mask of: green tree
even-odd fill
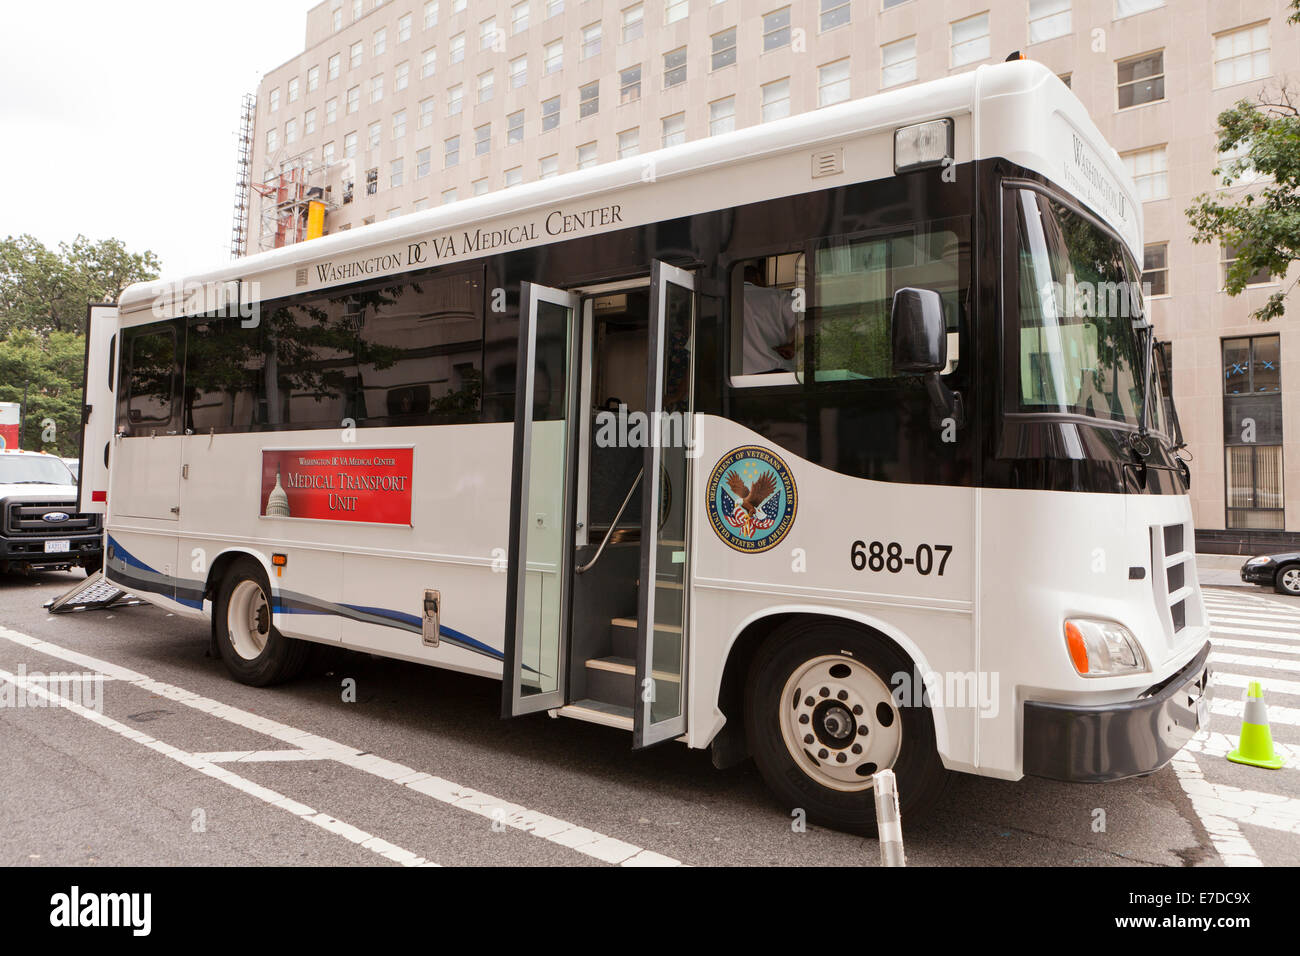
[[[156,278],[160,261],[153,252],[131,253],[119,239],[93,241],[81,236],[52,250],[28,234],[0,242],[0,401],[27,402],[21,446],[71,457],[79,453],[86,312],[90,302],[114,301],[130,283]]]
[[[1284,277],[1290,265],[1300,259],[1300,112],[1298,92],[1285,86],[1275,91],[1262,91],[1254,102],[1242,99],[1218,116],[1218,148],[1221,154],[1245,149],[1245,153],[1213,169],[1227,187],[1249,175],[1258,179],[1251,188],[1227,201],[1213,194],[1200,194],[1186,211],[1196,244],[1222,243],[1233,250],[1236,257],[1227,270],[1224,291],[1238,296],[1257,273],[1265,269],[1271,279]],[[1284,315],[1286,298],[1294,284],[1271,295],[1263,307],[1254,312],[1253,317],[1264,322]],[[1292,0],[1288,23],[1300,24],[1300,0]]]
[[[88,302],[115,301],[127,285],[157,277],[160,262],[154,252],[131,253],[117,238],[93,242],[80,234],[70,244],[62,241],[54,251],[30,235],[10,236],[0,243],[0,338],[17,329],[27,329],[41,335],[56,331],[82,332]]]

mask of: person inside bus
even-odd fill
[[[763,260],[754,260],[747,263],[744,268],[743,311],[742,375],[794,371],[795,333],[797,320],[790,291],[766,285]]]

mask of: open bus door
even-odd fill
[[[514,439],[503,686],[503,716],[515,716],[565,705],[570,591],[572,578],[576,473],[576,428],[579,392],[578,349],[579,296],[525,282],[521,289],[519,355]]]
[[[81,461],[78,473],[79,495],[78,510],[82,513],[106,514],[109,466],[116,410],[114,392],[116,368],[117,310],[113,304],[90,305],[88,310],[84,369],[81,438]]]
[[[633,739],[635,749],[682,735],[686,724],[687,605],[689,580],[690,440],[692,428],[693,352],[696,303],[694,275],[660,261],[652,263],[646,407],[653,435],[645,450],[641,554]]]

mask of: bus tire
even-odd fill
[[[848,832],[875,835],[873,772],[890,767],[895,772],[903,821],[919,819],[937,802],[949,777],[936,750],[932,713],[928,706],[898,707],[892,695],[891,675],[915,672],[912,662],[891,644],[849,624],[803,621],[780,627],[770,635],[755,655],[749,674],[745,711],[747,738],[761,776],[780,801],[792,810],[803,809],[809,821]]]
[[[221,581],[214,609],[214,626],[221,657],[230,675],[241,683],[253,686],[267,686],[286,681],[298,675],[305,665],[310,649],[310,643],[285,637],[272,624],[270,589],[261,567],[249,558],[233,563]]]

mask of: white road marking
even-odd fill
[[[288,725],[201,696],[177,686],[158,681],[131,670],[0,626],[0,638],[49,656],[74,662],[131,684],[149,692],[309,752],[406,787],[463,810],[477,814],[600,860],[627,866],[681,866],[680,861],[546,815]],[[230,773],[214,764],[203,763],[223,774]]]
[[[212,763],[251,762],[264,762],[318,760],[326,759],[320,753],[298,749],[280,750],[238,751],[201,753],[195,756]]]
[[[1236,628],[1247,626],[1254,629],[1245,633],[1253,633],[1268,634],[1272,636],[1295,636],[1300,637],[1300,631],[1292,629],[1290,625],[1284,626],[1270,626],[1262,621],[1234,616],[1225,616],[1221,617],[1211,614],[1210,619],[1212,629],[1216,630],[1221,627]]]
[[[197,754],[187,752],[151,737],[43,687],[40,683],[0,669],[0,678],[123,737],[270,805],[285,811],[309,823],[343,836],[362,847],[388,859],[407,866],[436,865],[415,854],[291,799],[276,791],[234,774]],[[4,637],[14,633],[1,628]]]
[[[1228,664],[1240,666],[1263,668],[1272,670],[1295,671],[1300,671],[1300,661],[1261,656],[1226,653],[1212,652],[1209,659],[1212,664]]]
[[[1217,633],[1211,640],[1215,648],[1226,647],[1241,649],[1265,651],[1272,653],[1300,655],[1300,643],[1294,646],[1267,642],[1247,641],[1230,638],[1218,638]]]
[[[1185,747],[1188,752],[1202,753],[1212,757],[1224,757],[1239,746],[1240,738],[1235,735],[1203,731],[1191,740]],[[1300,770],[1300,763],[1296,763],[1300,752],[1297,748],[1274,741],[1274,753],[1287,761],[1283,769]]]
[[[1279,724],[1291,726],[1300,726],[1300,709],[1268,704],[1267,711],[1270,725]],[[1242,700],[1214,699],[1209,703],[1212,714],[1241,719],[1244,712],[1244,704]]]
[[[1219,814],[1217,805],[1211,802],[1212,791],[1207,792],[1208,785],[1194,757],[1182,751],[1171,762],[1181,786],[1188,796],[1198,817],[1201,821],[1226,866],[1262,866],[1262,862],[1233,819]]]
[[[1259,681],[1263,684],[1266,700],[1271,693],[1295,696],[1300,696],[1300,682],[1283,680],[1267,676],[1251,676],[1222,671],[1214,669],[1212,683],[1217,686],[1225,686],[1246,688],[1251,681]],[[1210,659],[1213,663],[1213,654]]]
[[[1211,783],[1205,780],[1203,774],[1197,777],[1189,773],[1183,784],[1203,818],[1206,814],[1284,832],[1300,834],[1300,800],[1276,794]],[[1194,763],[1190,757],[1183,758]]]

